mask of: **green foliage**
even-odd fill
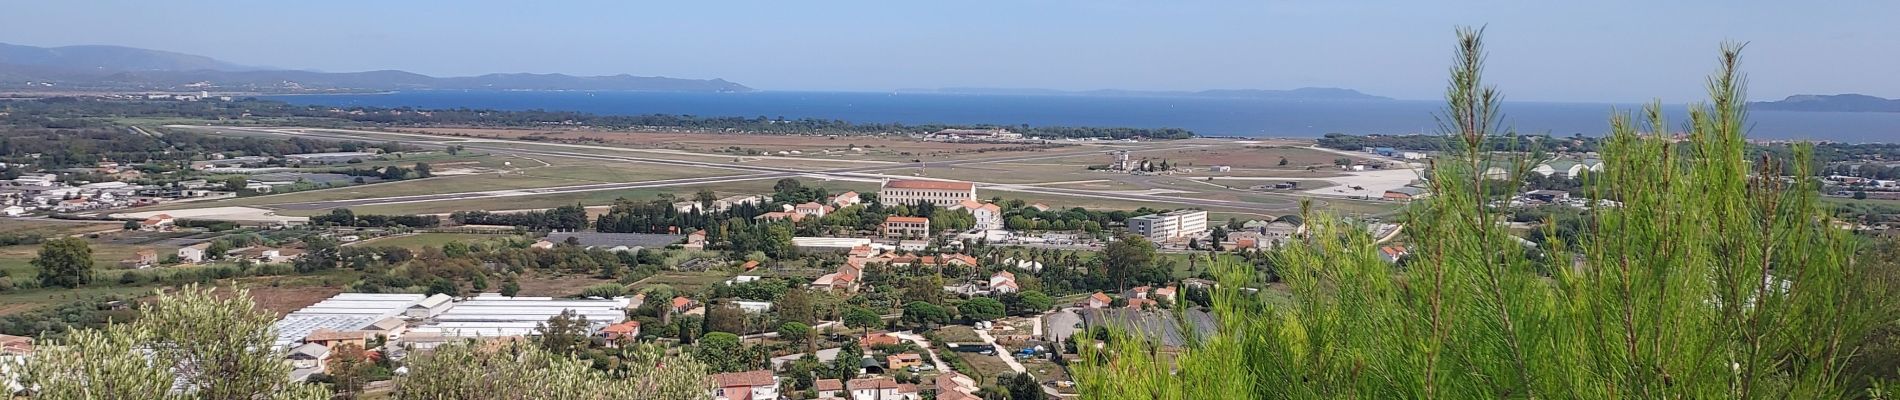
[[[901,320],[910,326],[923,328],[927,329],[930,325],[948,323],[951,318],[949,311],[941,306],[920,301],[916,301],[904,305]]]
[[[994,320],[1003,317],[1006,311],[1005,305],[996,299],[985,297],[977,297],[956,306],[958,311],[964,320],[969,322]]]
[[[456,399],[479,400],[546,399],[646,399],[669,400],[704,399],[712,385],[706,378],[710,371],[690,355],[666,355],[662,349],[645,345],[625,347],[625,366],[611,372],[593,368],[590,362],[557,354],[530,343],[500,345],[490,342],[470,341],[443,345],[404,361],[410,372],[395,380],[395,399]]]
[[[600,284],[587,287],[582,290],[581,296],[605,299],[609,299],[626,295],[626,286],[618,284],[610,284]]]
[[[555,354],[572,355],[581,350],[586,348],[589,343],[590,324],[585,316],[581,316],[570,310],[563,310],[561,314],[551,317],[546,321],[537,325],[535,335],[542,348]]]
[[[693,348],[693,354],[705,363],[710,372],[734,372],[750,370],[750,363],[742,355],[742,344],[738,336],[728,332],[712,332],[699,337]]]
[[[10,377],[38,390],[35,399],[329,399],[329,393],[319,386],[286,382],[290,369],[281,350],[274,346],[273,315],[255,308],[246,291],[240,291],[234,296],[214,296],[210,290],[190,286],[171,293],[159,292],[157,301],[141,309],[146,317],[130,323],[76,331],[62,340],[44,341],[19,375]],[[181,384],[185,391],[173,391],[174,384]]]
[[[1606,165],[1589,197],[1620,199],[1622,207],[1600,207],[1588,216],[1595,227],[1572,240],[1551,240],[1538,247],[1523,246],[1501,223],[1482,175],[1500,119],[1498,93],[1480,80],[1482,43],[1475,31],[1461,33],[1460,63],[1453,68],[1444,128],[1453,152],[1432,167],[1434,197],[1404,210],[1414,258],[1398,270],[1378,258],[1372,238],[1334,216],[1308,215],[1308,231],[1325,232],[1273,256],[1287,293],[1270,296],[1232,288],[1261,287],[1249,265],[1217,264],[1222,284],[1211,299],[1220,323],[1171,364],[1155,356],[1146,342],[1119,332],[1100,350],[1085,338],[1074,373],[1084,397],[1162,399],[1217,398],[1839,398],[1857,395],[1842,364],[1859,351],[1880,310],[1866,299],[1889,295],[1852,262],[1856,244],[1848,232],[1833,227],[1810,179],[1780,180],[1781,176],[1807,177],[1811,149],[1797,145],[1793,162],[1749,164],[1744,137],[1743,101],[1734,48],[1724,49],[1722,70],[1709,80],[1711,103],[1692,107],[1687,140],[1678,143],[1665,134],[1640,134],[1627,115],[1616,116],[1602,150]],[[1650,106],[1646,132],[1670,132],[1658,106]]]
[[[777,331],[779,338],[788,341],[795,345],[803,345],[807,347],[807,352],[814,351],[810,347],[815,345],[815,337],[816,331],[809,325],[796,321],[783,323]]]
[[[29,262],[37,268],[39,282],[42,287],[58,287],[74,288],[91,282],[94,266],[91,248],[84,239],[72,237],[44,241],[37,257]]]
[[[883,326],[883,322],[879,314],[872,310],[860,307],[852,307],[845,312],[842,319],[845,326],[850,328],[866,330],[867,334],[869,329]]]
[[[1115,241],[1107,245],[1103,252],[1104,262],[1108,274],[1118,290],[1127,288],[1131,283],[1136,285],[1157,283],[1169,279],[1169,272],[1159,267],[1155,260],[1156,246],[1145,238],[1134,235],[1122,235]]]
[[[1040,291],[1029,290],[1009,296],[1005,296],[1005,303],[1010,314],[1017,315],[1033,315],[1048,311],[1054,306],[1054,299]]]

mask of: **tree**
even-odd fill
[[[1017,315],[1029,315],[1038,314],[1050,310],[1054,305],[1053,299],[1049,296],[1039,291],[1029,290],[1017,294],[1008,298],[1015,300],[1009,304],[1010,313]]]
[[[1852,193],[1852,198],[1856,200],[1864,200],[1868,198],[1867,193],[1863,190],[1857,190]]]
[[[931,324],[949,323],[950,319],[949,312],[941,306],[920,301],[916,301],[907,304],[903,309],[902,316],[902,321],[911,326],[921,328],[928,329]]]
[[[781,320],[789,322],[813,323],[819,319],[818,311],[813,303],[811,294],[807,289],[795,288],[787,291],[773,302],[773,309]]]
[[[543,323],[537,324],[535,337],[543,348],[556,354],[572,355],[586,348],[590,342],[589,335],[592,330],[590,324],[587,319],[571,310],[563,310],[560,314],[551,317]]]
[[[995,320],[1005,315],[1006,309],[1004,305],[996,299],[985,297],[976,297],[957,306],[959,312],[965,321],[970,322]]]
[[[432,168],[429,163],[419,162],[413,165],[413,169],[417,178],[426,178],[432,176]]]
[[[240,192],[244,191],[248,183],[248,182],[243,176],[234,176],[226,179],[224,185],[226,191],[235,192]]]
[[[802,181],[792,178],[782,178],[774,183],[774,191],[778,193],[790,193],[799,191],[803,189]]]
[[[22,385],[37,389],[33,398],[54,399],[300,399],[329,399],[330,393],[321,386],[286,382],[291,370],[281,349],[273,344],[275,316],[255,307],[247,291],[241,289],[228,296],[213,295],[210,289],[188,286],[174,292],[158,292],[156,300],[139,308],[143,317],[128,323],[74,331],[63,339],[43,341],[30,361],[14,376]],[[175,384],[187,389],[174,392]]]
[[[511,276],[503,284],[500,289],[500,293],[504,296],[513,297],[517,295],[521,289],[519,284],[515,278]]]
[[[297,271],[305,273],[333,269],[342,261],[340,249],[337,242],[333,239],[321,237],[306,239],[306,253],[294,261],[293,265]]]
[[[750,370],[746,357],[741,356],[742,344],[738,336],[727,332],[712,332],[701,336],[695,344],[693,352],[697,358],[703,361],[711,372],[736,372]]]
[[[611,299],[617,297],[624,296],[626,292],[626,286],[618,284],[609,283],[590,286],[583,289],[580,296],[607,299]]]
[[[1309,243],[1277,249],[1273,260],[1287,292],[1270,300],[1235,289],[1216,289],[1211,298],[1221,327],[1168,362],[1159,361],[1140,338],[1120,336],[1099,348],[1085,338],[1072,371],[1084,398],[1662,398],[1807,399],[1859,397],[1860,373],[1844,366],[1865,347],[1871,327],[1892,320],[1887,308],[1867,299],[1892,296],[1853,255],[1860,239],[1834,226],[1831,210],[1819,198],[1812,145],[1794,145],[1791,157],[1751,157],[1744,134],[1748,127],[1737,46],[1723,49],[1720,70],[1705,82],[1712,99],[1691,108],[1688,124],[1670,124],[1657,104],[1644,108],[1645,124],[1618,113],[1600,150],[1606,173],[1594,176],[1593,197],[1616,198],[1621,206],[1594,208],[1588,217],[1595,226],[1572,240],[1525,247],[1501,220],[1507,211],[1494,206],[1485,172],[1490,161],[1523,157],[1489,150],[1501,132],[1500,95],[1480,78],[1485,54],[1478,32],[1462,30],[1442,125],[1449,150],[1430,165],[1434,196],[1401,211],[1413,257],[1400,272],[1373,255],[1381,245],[1338,216],[1308,212],[1305,219]],[[1252,265],[1224,261],[1213,268],[1225,287],[1260,287]],[[1677,126],[1687,127],[1682,141],[1670,133]]]
[[[431,280],[426,290],[425,294],[429,295],[440,294],[446,294],[452,296],[460,296],[460,291],[459,286],[454,282],[446,278],[438,277]]]
[[[783,323],[777,331],[780,338],[790,342],[795,345],[805,345],[807,353],[816,351],[814,338],[815,332],[809,325],[796,321]]]
[[[662,349],[647,344],[624,348],[620,358],[624,366],[610,373],[592,367],[591,362],[550,352],[532,343],[512,346],[492,346],[482,342],[462,342],[441,345],[430,351],[413,356],[403,362],[410,371],[395,380],[395,398],[493,400],[516,399],[647,399],[670,400],[703,399],[712,387],[706,377],[711,373],[706,366],[689,355],[666,355]]]
[[[1280,156],[1278,160],[1277,165],[1280,166],[1285,166],[1289,164],[1289,162],[1284,156]]]
[[[369,354],[362,346],[346,343],[331,350],[331,357],[328,362],[328,368],[326,372],[332,379],[332,387],[340,398],[353,399],[360,395],[364,387],[370,379],[368,375],[369,371],[374,365]]]
[[[861,368],[864,350],[857,341],[850,341],[841,347],[834,359],[830,374],[833,379],[848,381],[856,378]]]
[[[1129,280],[1138,278],[1142,271],[1151,267],[1155,256],[1155,246],[1148,239],[1135,235],[1122,235],[1113,242],[1108,244],[1103,252],[1104,264],[1109,277],[1115,281],[1117,290],[1127,289]]]
[[[1014,373],[1000,377],[997,383],[1006,391],[1008,400],[1044,400],[1046,395],[1037,381],[1031,375],[1024,373]]]
[[[850,328],[863,330],[864,335],[868,335],[868,329],[882,326],[883,322],[880,316],[872,310],[860,307],[852,307],[845,312],[842,319],[845,326]]]
[[[91,248],[84,239],[73,237],[66,237],[43,242],[37,256],[29,262],[37,268],[40,285],[44,287],[59,287],[72,288],[91,283],[94,266]]]
[[[737,334],[749,333],[747,327],[748,314],[743,310],[733,305],[728,304],[719,306],[708,306],[705,319],[706,325],[706,330],[710,332],[725,332]]]

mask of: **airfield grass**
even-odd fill
[[[0,232],[12,234],[34,235],[46,237],[63,236],[109,230],[122,227],[121,222],[75,221],[35,219],[0,218]]]

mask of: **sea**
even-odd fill
[[[881,123],[1184,128],[1203,136],[1265,137],[1316,137],[1329,133],[1368,134],[1437,133],[1437,116],[1442,115],[1442,102],[1405,100],[1352,100],[1306,101],[1198,97],[964,94],[917,93],[768,91],[735,93],[559,91],[463,91],[429,90],[382,93],[268,96],[264,97],[304,105],[573,111],[613,115],[670,114],[782,118],[812,118]],[[1900,142],[1900,113],[1811,112],[1750,110],[1748,130],[1752,139],[1854,142]],[[1641,110],[1638,104],[1508,102],[1502,105],[1502,126],[1521,134],[1580,135],[1595,136],[1607,133],[1612,112]],[[1664,105],[1671,129],[1679,132],[1685,126],[1688,105]]]

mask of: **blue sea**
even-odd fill
[[[291,103],[317,105],[521,110],[538,109],[625,115],[650,114],[837,119],[858,122],[1031,125],[1036,126],[1164,127],[1185,128],[1204,136],[1315,137],[1328,133],[1387,134],[1435,132],[1442,102],[1426,101],[1307,101],[1174,97],[1126,97],[907,93],[770,91],[741,93],[472,91],[409,91],[380,94],[266,96]],[[1900,113],[1750,111],[1750,137],[1760,139],[1796,139],[1853,142],[1900,142]],[[1608,117],[1613,109],[1636,110],[1638,105],[1519,102],[1504,104],[1504,125],[1524,134],[1599,135],[1608,130]],[[1686,118],[1685,105],[1665,105],[1673,128],[1679,130]]]

